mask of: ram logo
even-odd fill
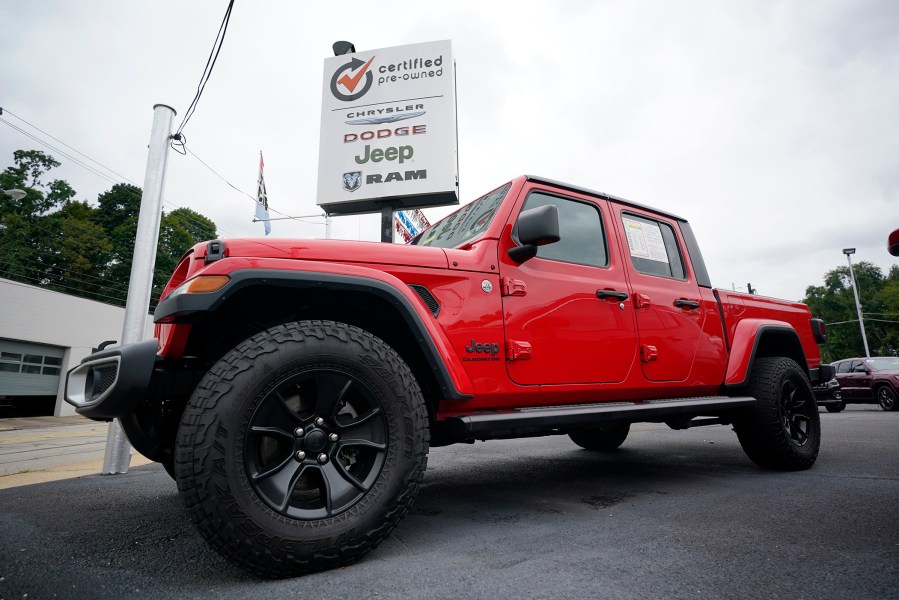
[[[342,186],[346,191],[353,192],[360,188],[362,184],[362,171],[356,171],[354,172],[348,172],[343,174],[342,179]]]

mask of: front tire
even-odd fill
[[[820,419],[813,390],[804,372],[794,360],[781,357],[759,358],[753,368],[750,380],[750,394],[757,399],[755,410],[735,421],[735,427],[741,446],[752,461],[763,467],[778,470],[800,470],[812,467],[817,457],[820,444]]]
[[[840,400],[838,404],[830,404],[826,406],[826,410],[831,413],[838,413],[844,410],[846,405],[844,401]]]
[[[183,415],[177,441],[175,468],[178,486],[193,521],[210,544],[230,561],[263,577],[289,577],[352,563],[381,543],[409,510],[418,491],[427,462],[429,434],[427,414],[419,386],[405,362],[385,342],[354,326],[327,321],[304,321],[281,325],[251,337],[223,357],[201,380]]]
[[[881,385],[877,390],[877,401],[881,408],[886,411],[894,411],[899,409],[899,403],[897,403],[897,396],[893,389],[892,389],[887,385]]]

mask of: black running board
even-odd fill
[[[754,397],[711,396],[699,398],[654,400],[637,403],[624,402],[558,407],[550,407],[519,409],[508,412],[479,413],[448,418],[445,422],[448,434],[455,439],[492,439],[546,435],[565,432],[612,423],[653,422],[665,422],[676,428],[685,428],[691,419],[702,416],[723,417],[735,412],[753,408],[757,402]]]

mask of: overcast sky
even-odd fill
[[[841,248],[856,246],[855,261],[870,261],[886,271],[897,261],[886,252],[886,237],[899,223],[899,6],[895,0],[530,2],[310,2],[237,0],[219,61],[186,133],[189,149],[240,189],[255,195],[259,150],[264,151],[270,207],[292,216],[320,213],[315,203],[323,63],[335,40],[351,40],[359,51],[436,40],[451,39],[457,67],[460,198],[465,203],[522,173],[536,174],[623,197],[686,217],[693,225],[715,286],[752,284],[761,294],[797,300],[830,269],[846,264]],[[228,2],[224,1],[144,0],[0,1],[0,106],[140,185],[143,181],[154,104],[165,103],[178,110],[177,125],[190,102]],[[262,223],[252,223],[254,202],[228,187],[192,156],[170,157],[164,208],[189,207],[213,219],[223,237],[262,236]],[[62,165],[53,175],[71,182],[81,200],[93,201],[112,184],[57,154]],[[336,217],[334,237],[378,240],[376,217]],[[0,169],[11,164],[14,149],[47,149],[0,122]],[[274,221],[272,237],[324,237],[323,218],[310,222]],[[40,136],[14,116],[0,117]],[[433,221],[447,209],[426,209]]]

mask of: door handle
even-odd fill
[[[677,299],[673,302],[675,306],[681,308],[687,308],[691,310],[699,308],[701,302],[684,299]]]
[[[628,292],[623,292],[611,290],[597,290],[596,293],[597,298],[601,299],[605,299],[612,298],[622,301],[627,300],[629,296]]]

